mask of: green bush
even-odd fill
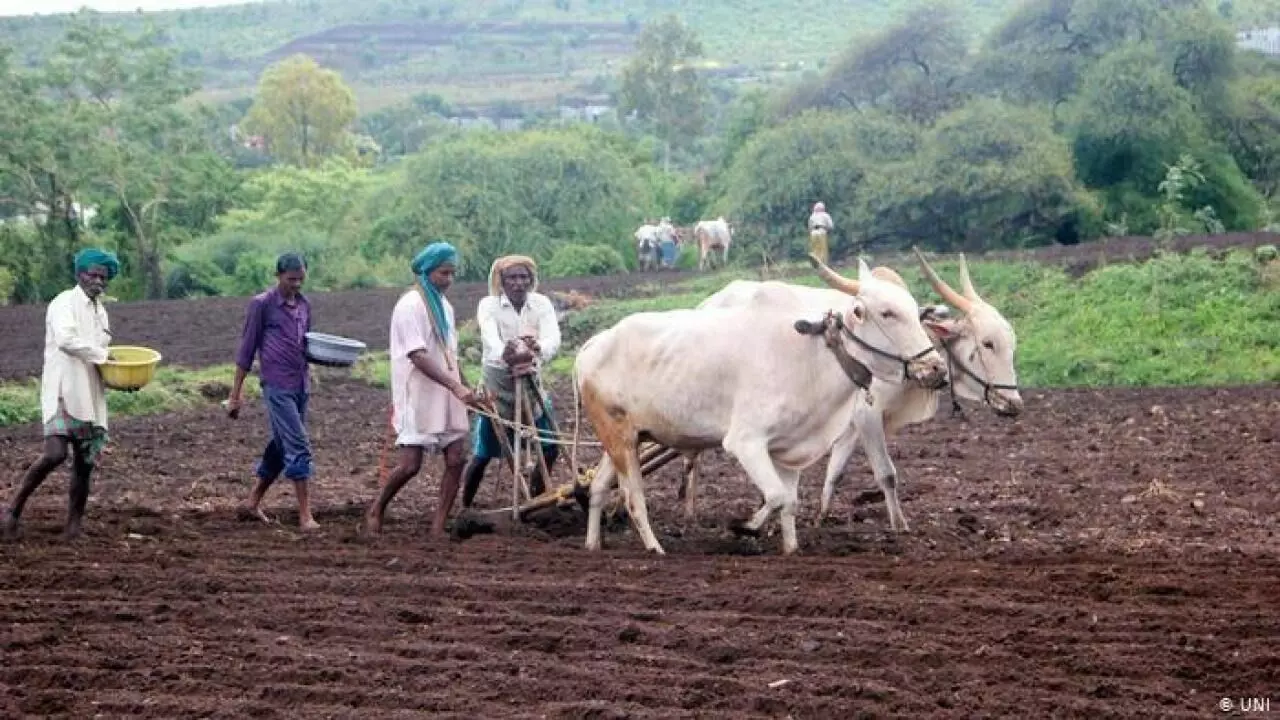
[[[549,277],[569,277],[623,273],[627,272],[625,260],[619,251],[613,247],[602,245],[590,245],[568,244],[557,248],[551,258],[543,267],[544,274]]]

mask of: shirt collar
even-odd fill
[[[499,303],[501,307],[515,309],[512,302],[504,292],[499,297]],[[526,294],[526,299],[522,309],[530,308],[535,293],[531,291]]]
[[[278,286],[274,286],[269,292],[276,305],[283,307],[286,306],[285,300],[283,296],[280,292]],[[306,304],[306,300],[303,294],[300,292],[295,295],[295,306],[298,306]]]
[[[75,289],[84,303],[94,306],[98,304],[93,298],[89,297],[87,293],[79,283],[76,283]]]

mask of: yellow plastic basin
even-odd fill
[[[154,377],[156,368],[162,357],[160,353],[149,348],[137,346],[113,346],[108,348],[109,360],[99,367],[105,385],[109,388],[117,390],[136,391],[148,384]]]

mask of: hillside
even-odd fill
[[[283,0],[235,6],[166,12],[102,14],[103,21],[135,30],[150,22],[165,32],[187,65],[202,69],[207,96],[223,100],[247,95],[264,66],[291,52],[306,52],[340,71],[355,88],[363,110],[370,110],[429,88],[453,102],[548,99],[614,71],[643,23],[671,12],[679,15],[703,37],[710,63],[755,70],[786,63],[813,67],[844,48],[853,38],[885,26],[913,4],[908,0],[467,0],[381,0],[376,3],[353,3],[342,0]],[[14,47],[21,59],[33,63],[56,42],[67,22],[66,15],[0,19],[0,42]],[[974,38],[1000,21],[1020,0],[973,0],[965,5]],[[1234,23],[1245,27],[1280,18],[1278,0],[1227,0]]]

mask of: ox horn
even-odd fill
[[[810,263],[823,281],[833,288],[851,295],[857,295],[860,290],[860,282],[845,277],[837,273],[826,265],[815,254],[809,253],[808,258]]]
[[[981,300],[972,284],[964,253],[959,253],[959,269],[962,286],[962,291],[966,298],[973,302],[978,302]]]
[[[927,278],[935,290],[944,300],[966,314],[971,311],[973,303],[971,299],[958,293],[943,281],[932,268],[917,247],[913,246],[913,250],[918,259]],[[971,290],[972,286],[968,281],[967,269],[962,258],[961,263],[962,275],[966,282],[966,287]]]

